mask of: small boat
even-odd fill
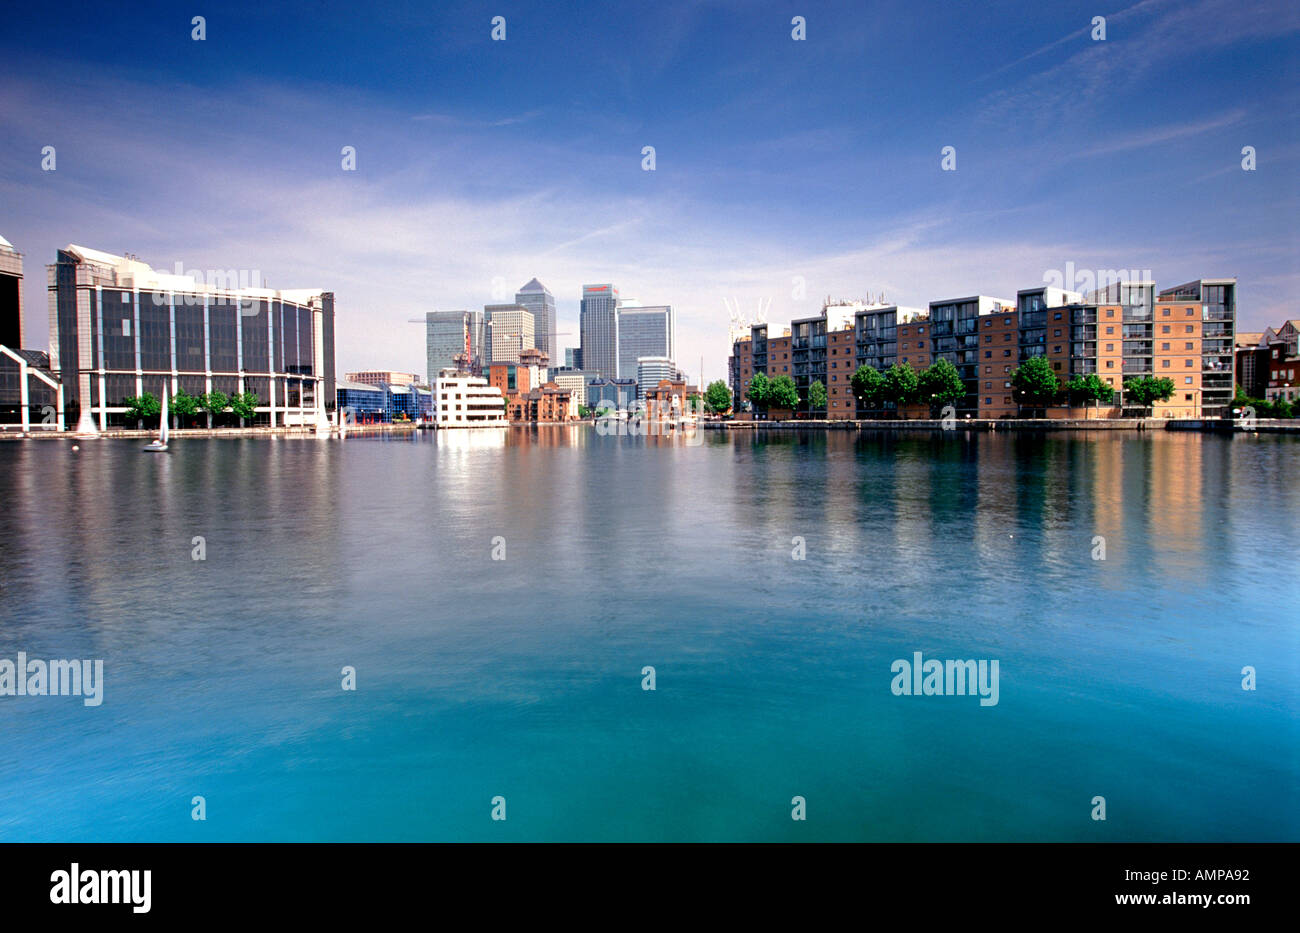
[[[161,403],[160,418],[160,432],[159,437],[145,446],[143,450],[147,452],[164,452],[168,450],[168,399],[166,387],[164,386]]]

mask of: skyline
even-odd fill
[[[679,5],[660,12],[525,5],[500,11],[472,4],[367,18],[300,5],[287,11],[247,8],[207,15],[205,41],[191,41],[189,21],[133,12],[109,22],[75,14],[59,25],[21,9],[3,38],[0,183],[6,207],[0,231],[25,257],[26,346],[47,345],[43,267],[69,242],[137,256],[155,268],[260,269],[272,288],[318,287],[336,292],[341,369],[424,369],[424,330],[406,320],[432,310],[479,309],[537,277],[556,295],[561,346],[575,345],[582,284],[614,281],[622,292],[673,305],[678,317],[678,361],[694,378],[703,355],[705,382],[726,377],[728,299],[749,313],[767,296],[771,324],[817,313],[823,298],[877,295],[904,306],[973,293],[1009,296],[1064,268],[1149,270],[1162,287],[1212,274],[1241,280],[1238,328],[1247,332],[1295,315],[1299,141],[1285,114],[1296,112],[1298,11],[1290,4],[1260,4],[1252,16],[1216,0],[1187,5],[1145,0],[1116,10],[1048,10],[1003,3],[993,12],[882,4],[867,18],[851,4],[807,11],[807,40],[791,41],[791,9],[769,4]],[[1092,15],[1107,16],[1106,41],[1087,37]],[[957,172],[940,171],[942,146],[957,147]],[[507,41],[492,42],[490,19],[507,16]],[[340,149],[356,146],[357,171],[342,172]],[[41,171],[41,148],[56,146],[57,170]],[[1257,149],[1257,171],[1241,170],[1241,147]],[[644,145],[655,145],[656,171],[641,171]],[[149,51],[134,62],[123,65],[122,47]],[[804,299],[791,298],[793,277],[804,277]],[[319,61],[345,70],[323,75]]]

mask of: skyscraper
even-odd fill
[[[426,313],[426,347],[429,384],[434,384],[442,370],[457,368],[457,356],[464,354],[466,358],[466,372],[481,373],[485,351],[485,332],[483,311],[458,310],[454,311],[434,311]]]
[[[13,349],[21,348],[23,340],[23,313],[22,296],[23,274],[23,257],[11,245],[7,240],[0,236],[0,344]]]
[[[552,365],[558,365],[557,355],[559,350],[556,338],[556,307],[554,295],[534,277],[516,293],[516,304],[530,311],[534,317],[535,347],[546,353]]]
[[[514,304],[486,305],[484,309],[487,330],[488,362],[519,362],[519,355],[521,351],[535,348],[535,322],[533,314],[520,305]]]
[[[589,372],[597,372],[607,378],[617,378],[619,374],[618,343],[618,290],[611,284],[584,285],[580,311],[580,333],[583,368]]]
[[[625,304],[618,309],[618,355],[620,378],[637,378],[638,360],[642,358],[674,358],[675,319],[671,306],[629,306]]]

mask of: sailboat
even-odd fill
[[[147,452],[167,452],[168,430],[168,398],[167,389],[164,384],[161,402],[160,419],[160,436],[142,449]]]

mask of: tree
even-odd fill
[[[901,364],[895,363],[886,372],[883,377],[884,390],[883,397],[887,400],[901,406],[911,404],[917,401],[919,390],[919,381],[916,373],[907,362]]]
[[[716,414],[722,414],[732,407],[732,396],[729,387],[721,380],[716,380],[707,386],[704,398],[706,409],[710,412]]]
[[[199,399],[191,395],[182,388],[177,390],[176,394],[169,402],[169,409],[171,413],[182,418],[191,417],[197,414]]]
[[[1129,379],[1124,384],[1125,399],[1136,403],[1144,409],[1150,409],[1155,401],[1166,401],[1172,396],[1175,390],[1175,385],[1171,378],[1163,377],[1143,376]]]
[[[223,412],[230,404],[229,398],[225,393],[218,391],[204,393],[198,397],[198,408],[210,417],[209,423]]]
[[[255,392],[245,392],[232,395],[228,400],[228,404],[234,414],[242,420],[252,421],[255,417],[255,410],[259,403],[259,398]]]
[[[1067,383],[1066,390],[1069,395],[1072,404],[1086,404],[1090,402],[1109,403],[1113,398],[1115,390],[1111,385],[1094,373],[1084,375],[1076,375]]]
[[[799,405],[800,400],[796,385],[790,376],[782,374],[770,381],[768,405],[773,408],[792,410]]]
[[[808,391],[808,402],[810,411],[825,411],[827,407],[827,393],[824,385],[819,379],[810,384]]]
[[[851,386],[860,406],[866,408],[873,408],[883,399],[885,388],[884,378],[880,372],[874,368],[865,364],[858,367],[851,379]]]
[[[755,409],[763,410],[769,406],[771,391],[771,382],[764,373],[759,372],[752,377],[746,392],[746,397]]]
[[[1061,384],[1049,361],[1043,356],[1029,358],[1012,373],[1011,380],[1014,397],[1018,403],[1034,408],[1045,408],[1052,404],[1061,392]]]
[[[125,413],[126,420],[138,422],[158,417],[161,413],[161,401],[151,393],[146,392],[142,395],[126,397],[124,401],[127,409]]]
[[[592,409],[585,405],[579,404],[578,408],[580,419],[586,419],[590,417],[592,413]]]
[[[918,392],[920,400],[929,404],[933,412],[964,397],[967,393],[966,386],[955,366],[946,359],[939,359],[932,365],[918,374]]]

